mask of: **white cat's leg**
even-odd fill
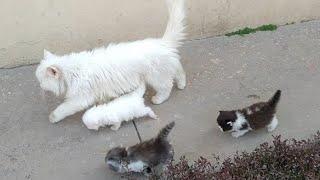
[[[88,101],[88,99],[84,99],[80,98],[77,97],[77,98],[68,99],[57,107],[50,115],[49,118],[50,122],[55,123],[60,121],[66,117],[74,114],[77,112],[81,111],[93,104],[93,101]]]
[[[117,123],[113,123],[113,125],[111,127],[112,130],[116,131],[120,128],[121,124],[121,122],[115,122]]]
[[[174,79],[175,80],[177,84],[177,88],[182,90],[183,89],[185,88],[186,84],[186,76],[185,71],[184,71],[182,66],[180,62],[179,63],[177,67],[177,71],[175,76]]]
[[[151,82],[151,85],[154,89],[156,91],[156,95],[152,97],[151,101],[152,101],[153,104],[160,104],[162,103],[169,98],[172,88],[173,85],[172,80],[173,79],[160,80],[162,79],[155,79],[154,82]]]
[[[275,114],[272,120],[268,126],[267,127],[268,132],[273,132],[271,131],[275,130],[275,128],[276,128],[278,124],[278,120],[276,116]]]
[[[231,133],[233,137],[237,138],[244,135],[245,134],[250,130],[247,129],[245,130],[239,130]]]

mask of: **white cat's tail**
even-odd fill
[[[180,41],[184,40],[186,35],[184,31],[185,30],[185,26],[184,21],[185,17],[184,0],[166,0],[168,8],[169,14],[169,18],[166,30],[163,36],[163,40],[167,41],[174,49],[178,47],[183,43]]]

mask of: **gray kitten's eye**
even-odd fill
[[[144,171],[148,174],[152,173],[152,171],[150,167],[146,167]]]
[[[111,161],[117,161],[117,159],[113,157],[109,157],[108,160]]]

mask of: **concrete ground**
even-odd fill
[[[147,119],[135,120],[143,140],[153,137],[161,127],[171,121],[176,121],[176,126],[170,137],[175,148],[176,156],[185,155],[192,160],[201,155],[209,157],[214,153],[224,157],[230,155],[236,151],[251,150],[260,143],[271,140],[273,135],[281,134],[285,137],[294,137],[301,138],[308,137],[320,128],[320,94],[320,21],[314,21],[300,24],[284,26],[273,32],[260,32],[242,37],[237,36],[229,37],[220,37],[186,42],[181,51],[183,63],[188,76],[188,87],[182,91],[174,90],[169,100],[161,105],[152,105],[153,110],[159,115],[161,121],[155,121]],[[37,82],[34,75],[35,66],[29,66],[12,69],[0,69],[0,163],[0,179],[37,179],[42,180],[75,179],[80,180],[119,179],[119,177],[107,169],[104,163],[105,152],[110,148],[119,145],[132,145],[139,141],[133,123],[125,123],[117,133],[106,127],[98,132],[86,130],[81,121],[81,112],[57,124],[51,124],[48,120],[49,113],[58,104],[59,100],[51,96],[42,96]],[[247,134],[246,136],[235,139],[228,134],[221,133],[216,124],[217,110],[227,110],[243,107],[257,101],[268,99],[278,89],[282,89],[283,95],[278,110],[279,126],[274,132],[268,133],[264,130]]]

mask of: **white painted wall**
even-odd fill
[[[88,49],[100,46],[109,42],[114,42],[132,40],[148,37],[158,37],[162,35],[166,24],[167,14],[165,0],[23,0],[1,0],[0,5],[0,67],[12,67],[26,64],[37,63],[42,58],[42,54],[44,47],[59,54]],[[319,19],[320,15],[320,0],[186,0],[188,13],[188,27],[189,39],[202,38],[226,33],[247,26],[255,27],[264,24],[274,23],[275,24],[284,24],[288,22],[299,22],[302,20]]]

